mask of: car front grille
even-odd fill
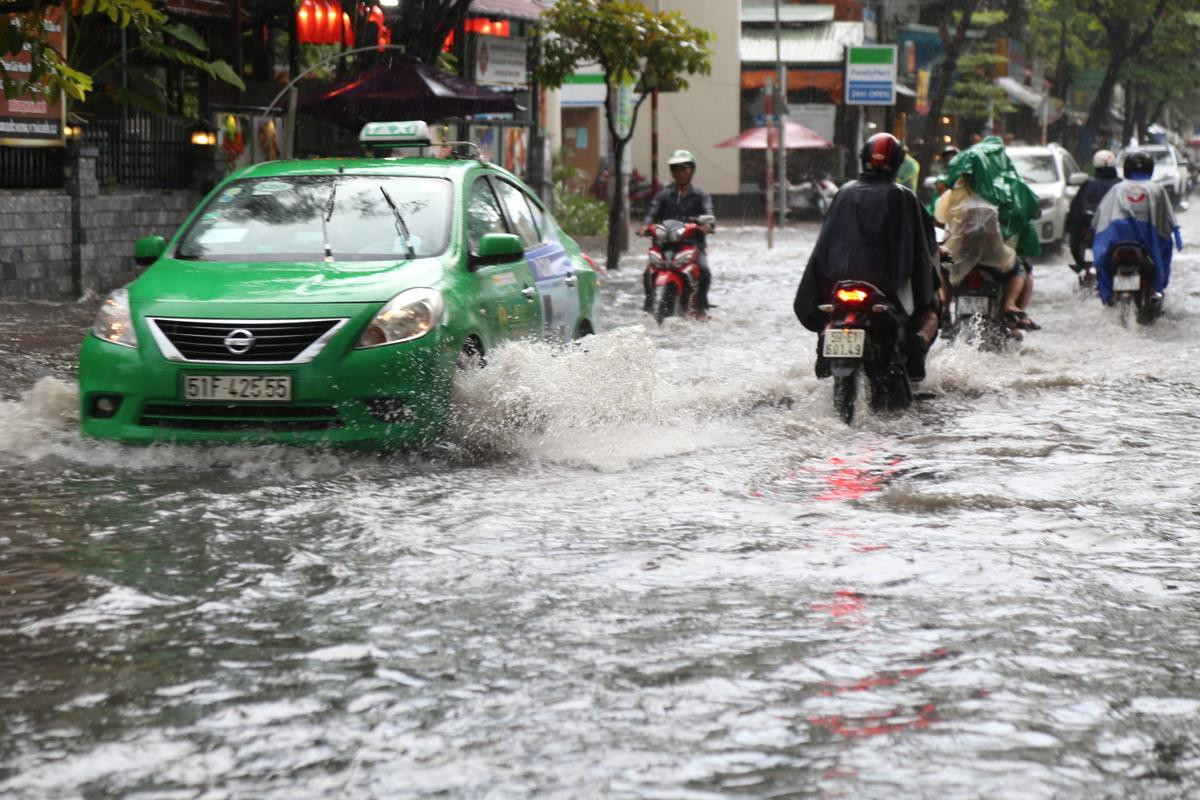
[[[345,319],[237,320],[149,318],[152,333],[164,356],[169,360],[205,363],[305,363],[314,359],[336,331],[346,323]]]
[[[327,406],[279,406],[223,404],[159,403],[145,405],[139,420],[140,425],[151,427],[214,431],[264,431],[277,432],[330,430],[345,426],[335,408]]]

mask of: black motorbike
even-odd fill
[[[1012,339],[1003,315],[1003,286],[997,271],[981,266],[976,266],[956,285],[949,283],[948,274],[942,274],[949,287],[949,302],[943,322],[943,333],[948,341],[959,340],[978,345],[982,350],[997,351],[1001,349]]]
[[[1122,242],[1115,245],[1110,256],[1109,267],[1112,278],[1112,293],[1109,304],[1118,307],[1122,324],[1127,326],[1131,317],[1139,324],[1145,325],[1152,324],[1163,312],[1163,296],[1153,290],[1155,268],[1151,256],[1139,243]]]
[[[821,305],[819,309],[829,315],[829,321],[820,337],[817,367],[817,377],[833,377],[833,398],[836,411],[847,424],[852,423],[860,379],[868,384],[870,408],[874,411],[907,407],[912,402],[913,394],[907,368],[903,315],[884,293],[870,283],[859,281],[842,281],[835,284],[831,303]]]

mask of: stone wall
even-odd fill
[[[67,179],[63,190],[0,190],[0,300],[34,299],[75,300],[86,294],[103,294],[132,280],[141,270],[133,260],[134,242],[142,236],[159,235],[169,238],[201,197],[200,192],[185,190],[119,190],[100,192],[95,176],[95,149],[74,147],[67,155]]]

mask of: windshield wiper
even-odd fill
[[[324,212],[322,215],[322,227],[324,243],[324,259],[327,263],[333,261],[332,249],[328,229],[328,224],[333,213],[336,194],[336,178],[333,179],[331,192],[325,206]]]
[[[415,258],[415,252],[412,242],[410,233],[398,208],[384,187],[379,187],[395,218],[397,230],[402,237],[406,247],[407,253],[406,257],[409,259]]]

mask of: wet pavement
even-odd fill
[[[922,400],[906,414],[864,415],[848,428],[834,416],[830,385],[812,377],[813,337],[793,320],[789,303],[817,228],[802,224],[784,231],[767,252],[762,228],[723,228],[711,242],[716,312],[707,324],[669,319],[660,329],[640,314],[639,256],[606,281],[604,332],[578,351],[527,343],[494,353],[487,368],[458,382],[454,429],[431,453],[392,456],[270,447],[127,447],[79,438],[73,396],[74,345],[91,317],[88,304],[0,305],[0,796],[19,798],[713,798],[717,797],[1200,798],[1200,494],[1194,462],[1200,449],[1199,261],[1194,244],[1179,253],[1163,320],[1132,330],[1076,287],[1063,250],[1040,259],[1032,315],[1045,327],[1008,353],[981,353],[964,345],[935,345]],[[1200,211],[1183,215],[1184,241],[1200,242]]]

